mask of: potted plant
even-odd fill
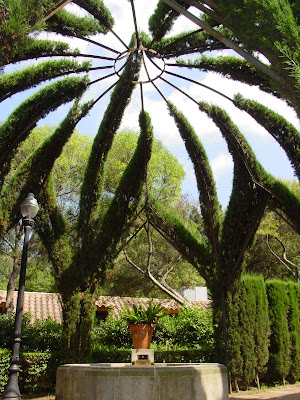
[[[146,309],[141,305],[137,306],[133,304],[132,309],[127,309],[123,317],[126,320],[130,330],[134,349],[138,349],[145,348],[149,350],[155,323],[156,325],[159,318],[164,317],[163,308],[160,303],[153,307],[150,301]]]

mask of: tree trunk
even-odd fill
[[[21,266],[21,255],[19,250],[21,237],[22,235],[23,230],[16,227],[15,230],[15,241],[13,250],[14,254],[13,259],[13,269],[9,277],[8,283],[7,286],[7,291],[6,302],[5,313],[12,315],[14,311],[13,303],[14,297],[14,293]]]
[[[256,380],[255,378],[258,390],[260,390],[260,382],[258,373],[256,373]]]
[[[85,292],[73,292],[68,299],[63,297],[64,336],[63,340],[64,344],[63,349],[63,357],[65,362],[80,363],[85,363],[90,361],[91,337],[91,331],[93,326],[95,306],[95,299],[92,293],[86,290]]]
[[[12,315],[14,311],[13,303],[14,297],[14,293],[16,285],[17,280],[19,275],[21,265],[20,260],[20,255],[15,255],[13,261],[13,269],[9,277],[8,283],[7,286],[7,291],[6,302],[5,313]]]
[[[226,302],[226,288],[222,286],[220,293],[220,298],[222,317],[222,329],[223,333],[224,351],[224,363],[228,368],[229,362],[228,341],[228,332],[227,321]]]
[[[223,338],[223,352],[224,350],[223,357],[223,362],[226,367],[227,367],[228,379],[228,387],[229,393],[232,393],[231,380],[231,373],[229,367],[229,355],[228,336],[227,315],[226,305],[226,301],[227,295],[226,288],[227,287],[223,286],[220,289],[220,295],[221,317],[222,328]]]

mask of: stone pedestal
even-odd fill
[[[139,366],[149,366],[154,365],[154,350],[150,349],[133,349],[131,352],[131,359],[132,365]]]
[[[228,389],[227,370],[223,365],[217,364],[156,364],[152,366],[134,366],[130,364],[95,364],[85,365],[75,364],[60,366],[57,371],[56,400],[179,400],[228,400]]]

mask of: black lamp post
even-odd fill
[[[25,235],[22,255],[19,284],[16,312],[14,330],[14,338],[12,352],[11,363],[8,371],[9,373],[9,379],[2,396],[2,400],[9,399],[21,399],[18,382],[18,373],[20,372],[19,363],[19,356],[21,337],[21,332],[23,308],[24,299],[25,283],[27,260],[27,252],[30,232],[34,222],[34,218],[38,211],[38,204],[32,193],[29,193],[25,200],[21,204],[22,221]]]

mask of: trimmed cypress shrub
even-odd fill
[[[250,277],[242,279],[240,283],[240,312],[241,346],[241,352],[244,363],[241,378],[241,383],[243,388],[247,389],[255,377],[255,370],[257,359],[255,351],[255,335],[256,323],[259,323],[256,320],[256,301],[255,294],[252,289],[252,282]]]
[[[265,372],[268,359],[268,350],[270,326],[268,314],[268,305],[265,285],[262,277],[245,275],[241,280],[236,282],[233,293],[229,295],[228,303],[229,337],[230,367],[233,387],[237,390],[239,383],[246,389],[255,379],[259,388],[259,375]]]
[[[229,355],[229,369],[230,367],[232,385],[234,390],[237,391],[239,390],[238,383],[242,374],[243,366],[243,359],[241,354],[242,340],[241,333],[240,314],[239,310],[240,306],[240,290],[234,290],[234,292],[228,294],[228,310],[229,308],[228,317],[228,333]]]
[[[287,284],[288,290],[289,300],[288,321],[291,344],[291,365],[290,372],[288,376],[288,380],[293,383],[294,383],[300,379],[300,323],[299,319],[300,309],[299,305],[300,299],[300,287],[299,283],[293,283],[291,282]]]
[[[289,330],[287,310],[289,306],[289,299],[286,282],[284,282],[277,280],[269,280],[266,284],[269,307],[269,314],[271,326],[270,346],[269,353],[270,351],[268,366],[268,374],[267,378],[275,381],[280,379],[285,385],[285,379],[289,374],[291,366],[291,340]]]
[[[256,358],[255,377],[257,386],[260,390],[259,376],[266,372],[269,355],[269,348],[270,324],[268,308],[268,301],[266,291],[266,286],[264,280],[262,276],[252,276],[252,287],[254,292],[256,296],[256,322],[254,331],[255,349]]]

